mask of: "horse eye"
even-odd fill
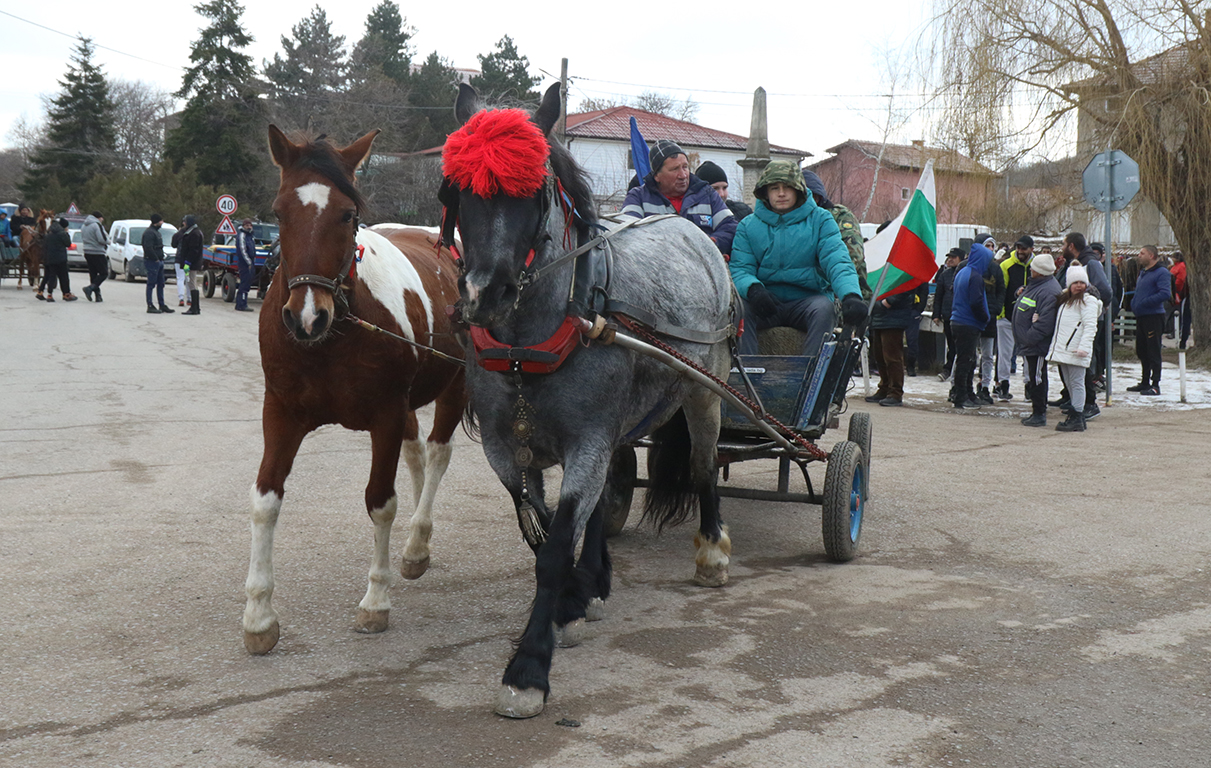
[[[354,214],[352,211],[346,211],[342,219],[343,223],[348,223],[353,220]]]

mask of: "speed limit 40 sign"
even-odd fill
[[[236,198],[229,194],[225,194],[218,197],[216,201],[216,208],[221,215],[228,216],[237,211],[238,205]]]

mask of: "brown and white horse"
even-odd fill
[[[54,215],[53,210],[41,209],[33,228],[23,227],[18,237],[20,248],[20,254],[18,260],[18,270],[17,288],[22,289],[21,280],[28,272],[28,282],[31,288],[38,286],[41,279],[41,265],[43,250],[43,241]]]
[[[282,180],[273,207],[280,221],[281,262],[265,298],[260,318],[259,338],[266,387],[263,408],[264,454],[252,491],[251,548],[243,622],[245,647],[254,654],[268,653],[279,639],[279,622],[271,603],[274,584],[272,562],[273,537],[287,477],[304,436],[321,425],[336,423],[353,430],[370,431],[373,461],[364,501],[375,530],[368,588],[359,606],[355,627],[360,632],[381,632],[388,626],[392,577],[388,542],[397,507],[395,479],[402,448],[412,479],[414,508],[400,571],[405,578],[418,578],[428,568],[432,505],[451,453],[450,440],[463,415],[466,399],[462,366],[343,319],[345,313],[461,360],[463,352],[453,334],[444,308],[458,300],[457,275],[448,250],[436,250],[436,234],[395,225],[358,230],[362,199],[354,185],[354,173],[368,155],[377,130],[340,150],[322,139],[295,144],[274,126],[269,126],[269,145]],[[416,409],[435,402],[434,424],[426,443],[419,442]]]

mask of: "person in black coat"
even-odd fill
[[[146,297],[147,313],[154,314],[175,312],[164,302],[164,287],[165,283],[164,266],[165,255],[161,228],[163,220],[161,216],[153,213],[150,218],[150,225],[144,230],[141,241],[145,269],[147,276]],[[153,289],[159,302],[159,310],[153,303]]]
[[[176,249],[176,261],[184,265],[186,277],[186,287],[191,298],[191,307],[183,314],[190,315],[200,315],[200,298],[196,283],[196,276],[202,268],[202,258],[204,243],[204,238],[194,216],[186,215],[183,220],[181,228],[173,235],[172,244]]]
[[[953,287],[954,279],[965,255],[961,249],[953,248],[946,255],[943,268],[935,275],[936,288],[932,313],[932,323],[942,325],[946,347],[946,356],[943,372],[938,375],[943,383],[951,378],[955,356],[955,349],[950,320],[953,304]]]
[[[871,348],[880,377],[878,388],[875,394],[866,398],[866,402],[876,402],[883,406],[902,406],[905,369],[903,353],[904,331],[913,321],[913,304],[915,289],[893,295],[885,296],[874,303],[870,318]]]
[[[75,301],[77,297],[70,292],[67,249],[71,244],[71,236],[68,232],[68,221],[64,217],[52,222],[43,240],[43,263],[45,270],[45,301],[54,302],[53,294],[57,285],[61,286],[63,301]],[[40,292],[37,298],[43,298]]]

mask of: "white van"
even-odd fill
[[[122,274],[127,282],[134,282],[136,277],[146,277],[146,273],[141,242],[144,232],[152,224],[148,218],[136,220],[117,220],[112,223],[108,235],[107,259],[109,266],[109,277],[113,279]],[[165,222],[161,224],[160,233],[164,245],[166,276],[171,275],[175,260],[175,249],[171,245],[172,236],[177,232],[175,227]]]

